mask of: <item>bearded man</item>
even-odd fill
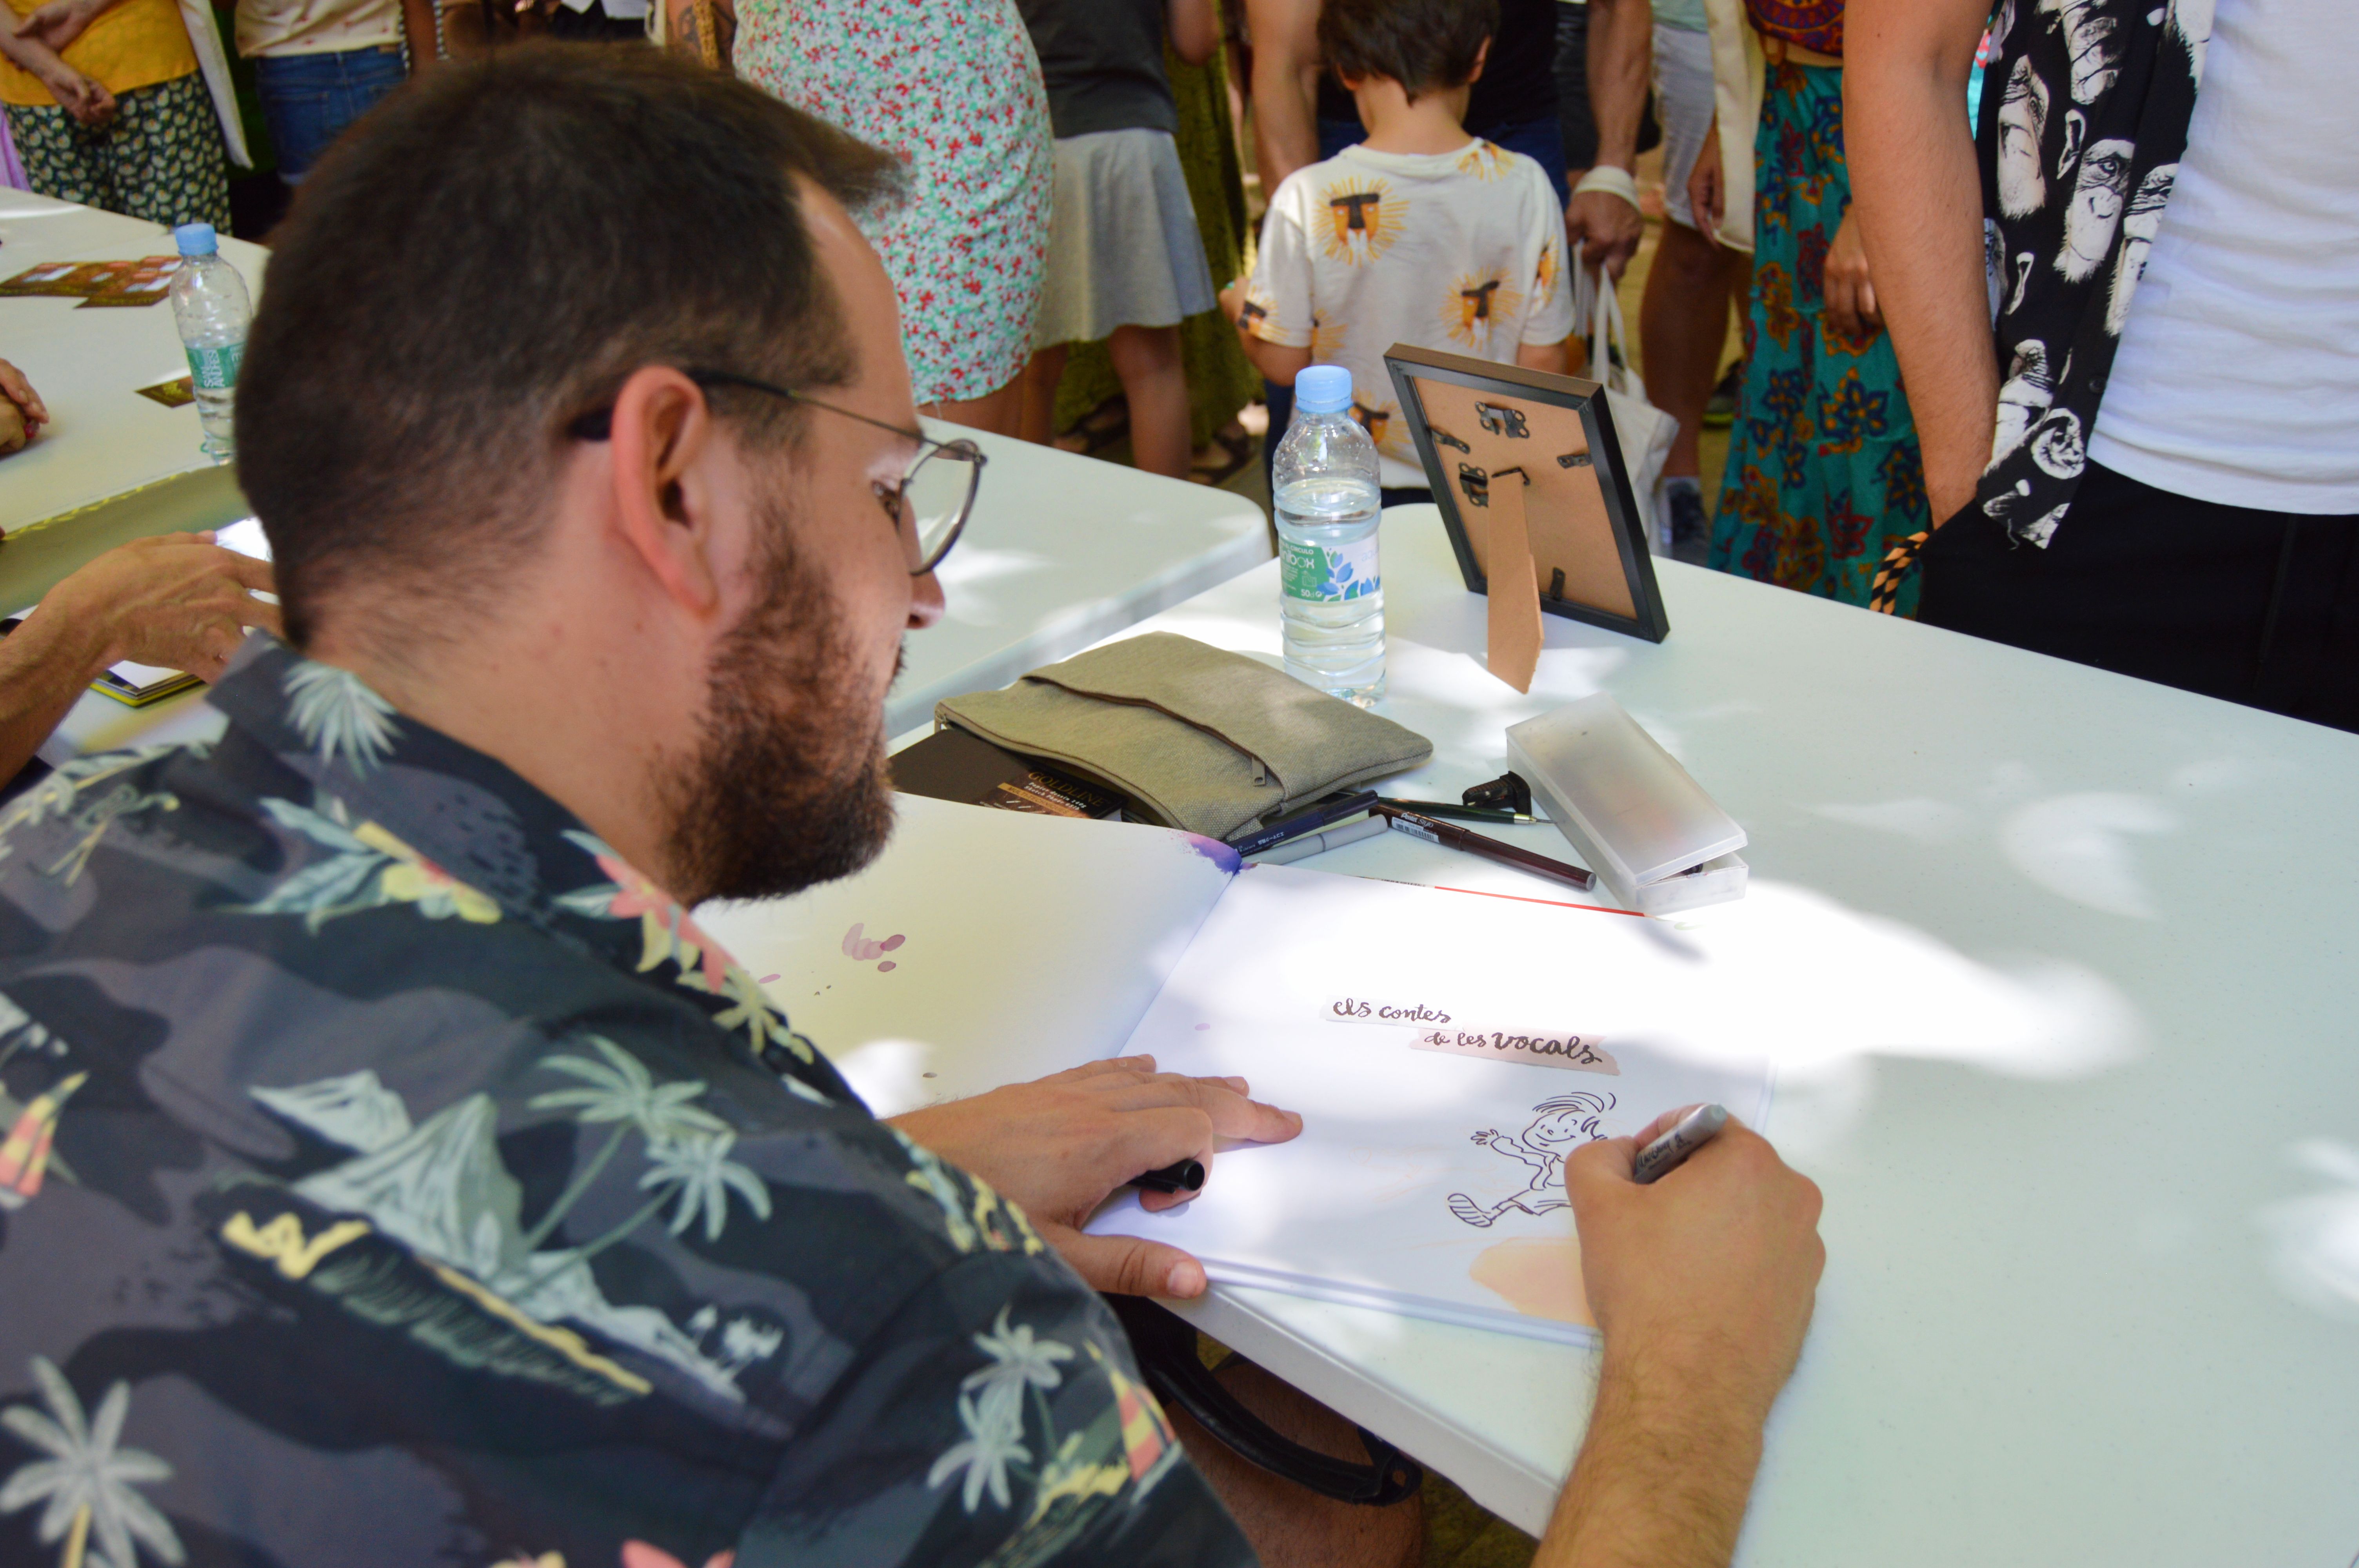
[[[1262,1498],[1250,1543],[1148,1395],[1100,1289],[1187,1297],[1205,1288],[1201,1266],[1173,1249],[1079,1233],[1091,1208],[1137,1172],[1300,1127],[1234,1082],[1184,1079],[1118,1060],[884,1123],[686,913],[708,898],[776,895],[860,867],[890,829],[880,718],[903,638],[942,612],[932,566],[956,539],[980,471],[974,450],[918,430],[888,281],[846,211],[888,194],[893,161],[740,83],[652,51],[534,45],[445,70],[386,103],[311,178],[276,253],[238,394],[240,476],[273,544],[287,643],[257,637],[216,689],[230,727],[219,745],[92,757],[63,769],[0,817],[0,1559],[373,1564],[1187,1563],[1332,1560],[1334,1541]],[[1632,1184],[1626,1139],[1573,1162],[1593,1307],[1615,1345],[1564,1540],[1726,1552],[1817,1277],[1816,1191],[1740,1130],[1655,1188]]]

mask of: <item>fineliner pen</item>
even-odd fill
[[[1719,1104],[1708,1103],[1692,1108],[1669,1129],[1639,1152],[1634,1159],[1633,1180],[1640,1184],[1650,1184],[1676,1168],[1724,1128],[1730,1114]]]
[[[1253,863],[1259,865],[1284,864],[1310,858],[1387,831],[1388,824],[1383,817],[1366,816],[1354,821],[1289,839],[1255,856]]]
[[[1544,819],[1532,815],[1507,809],[1469,806],[1442,802],[1433,802],[1384,797],[1378,803],[1432,817],[1507,825],[1532,825]]]
[[[1593,885],[1594,878],[1588,871],[1478,835],[1463,828],[1379,801],[1370,808],[1372,813],[1388,817],[1393,827],[1441,846],[1468,852],[1586,890]]]
[[[1378,800],[1374,791],[1362,791],[1320,803],[1291,816],[1225,841],[1241,855],[1250,855],[1306,833],[1315,831],[1341,818],[1369,808]]]
[[[1190,1158],[1136,1175],[1127,1184],[1144,1190],[1165,1194],[1199,1191],[1203,1186],[1207,1173],[1201,1161]]]

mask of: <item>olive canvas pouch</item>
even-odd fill
[[[938,724],[952,724],[1009,751],[1051,762],[1124,794],[1150,821],[1222,838],[1228,838],[1327,795],[1419,765],[1431,756],[1430,741],[1405,727],[1327,695],[1259,662],[1172,633],[1156,633],[1127,639],[1031,672],[1006,688],[946,698],[935,708]]]

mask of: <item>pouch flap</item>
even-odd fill
[[[937,706],[936,716],[1012,751],[1059,763],[1123,792],[1171,826],[1223,838],[1287,807],[1416,764],[1430,755],[1430,743],[1414,732],[1321,693],[1254,661],[1169,633],[1147,633],[1036,671],[1004,690],[950,697]]]
[[[1274,773],[1288,803],[1326,790],[1334,781],[1408,766],[1430,755],[1430,742],[1404,727],[1345,703],[1252,659],[1169,633],[1154,633],[1125,640],[1032,672],[1024,678],[1109,701],[1147,704],[1223,740]]]

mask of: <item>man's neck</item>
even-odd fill
[[[1462,124],[1471,86],[1427,90],[1412,103],[1399,83],[1388,78],[1369,78],[1352,88],[1361,120],[1368,134],[1363,145],[1372,151],[1412,155],[1451,154],[1464,148],[1472,140]]]

